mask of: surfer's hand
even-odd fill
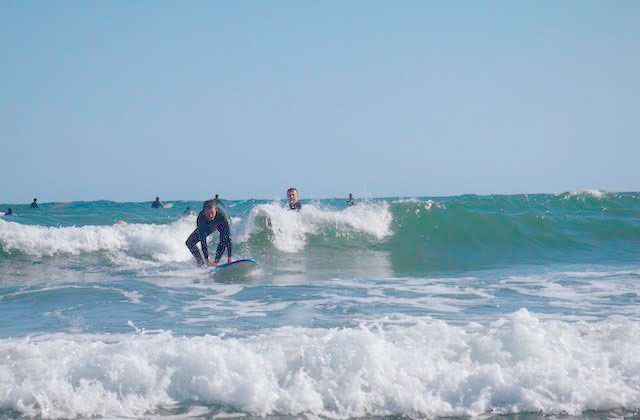
[[[212,266],[216,266],[217,264],[217,262],[211,260],[211,258],[207,258],[206,263],[207,261],[207,265]]]

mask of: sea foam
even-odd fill
[[[332,417],[376,415],[447,416],[521,412],[580,414],[583,410],[640,409],[640,324],[626,320],[607,320],[592,324],[543,321],[524,309],[488,325],[472,324],[463,328],[423,318],[408,326],[373,322],[356,327],[330,329],[283,327],[240,339],[214,336],[183,337],[169,333],[120,335],[77,335],[55,334],[0,341],[0,408],[52,418],[82,416],[139,416],[176,403],[222,406],[248,413],[264,415],[308,413]]]
[[[190,259],[190,254],[185,246],[184,242],[195,226],[195,216],[188,216],[168,224],[116,224],[108,226],[50,227],[27,225],[0,220],[0,243],[5,251],[9,252],[16,251],[39,257],[66,254],[76,255],[81,253],[122,251],[129,255],[149,257],[159,261],[182,261]]]
[[[391,226],[393,218],[386,202],[363,204],[337,211],[310,204],[304,205],[301,211],[292,211],[281,206],[277,203],[261,204],[252,209],[247,221],[239,235],[240,240],[247,241],[256,233],[266,228],[273,234],[273,245],[279,250],[285,252],[296,252],[302,250],[311,236],[325,233],[329,229],[333,229],[332,236],[337,237],[361,234],[380,240],[392,234]]]

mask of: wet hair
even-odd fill
[[[298,192],[297,188],[293,187],[292,187],[287,190],[287,194],[289,194],[289,193],[294,191]]]
[[[159,197],[156,197],[156,201],[159,201]]]
[[[211,208],[215,208],[215,204],[213,200],[206,200],[203,204],[203,210],[205,211]]]

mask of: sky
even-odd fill
[[[228,199],[283,197],[288,186],[297,186],[303,198],[357,196],[429,196],[553,192],[599,189],[618,191],[640,191],[640,1],[322,1],[52,1],[2,0],[0,10],[0,202],[59,201],[105,199],[123,201],[202,199],[217,193]]]

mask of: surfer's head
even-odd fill
[[[299,200],[299,194],[297,189],[292,187],[287,190],[287,197],[290,204],[293,204],[298,202]]]
[[[216,214],[217,213],[215,204],[213,200],[208,200],[203,203],[203,211],[205,215],[209,220],[213,220],[215,218]]]

